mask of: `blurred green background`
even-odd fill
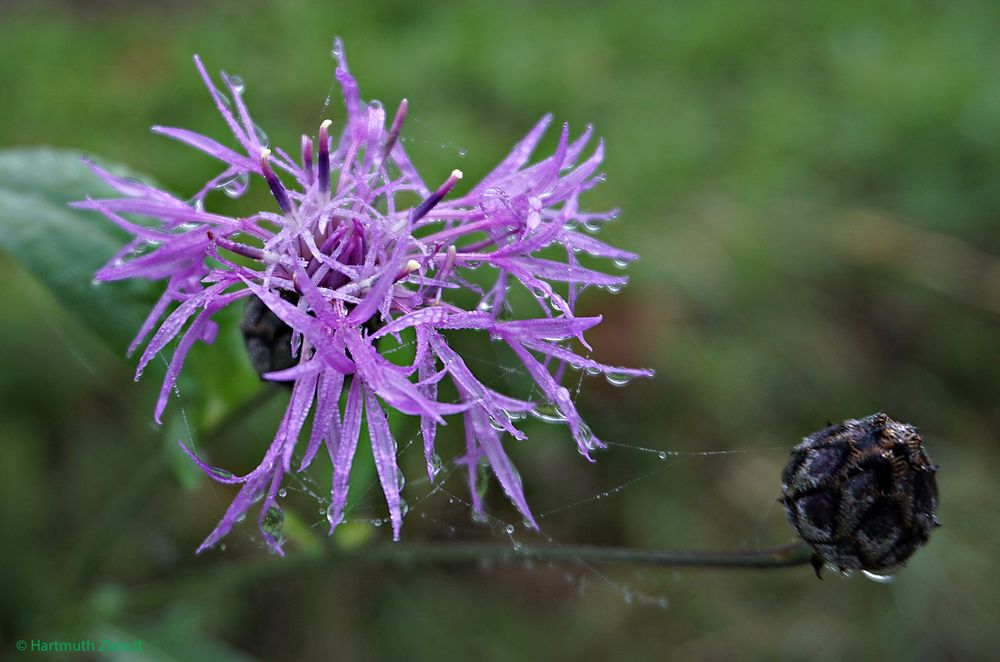
[[[431,183],[460,166],[473,183],[546,111],[580,129],[589,121],[608,142],[607,181],[584,198],[592,209],[620,206],[623,212],[601,237],[643,255],[622,293],[589,292],[581,308],[607,317],[588,337],[603,361],[656,368],[658,377],[620,388],[586,377],[577,403],[599,436],[650,451],[613,446],[590,465],[578,455],[564,429],[529,421],[530,440],[512,451],[545,534],[560,543],[724,548],[785,543],[792,534],[775,499],[788,447],[828,422],[883,411],[920,426],[939,471],[942,528],[890,585],[832,576],[817,582],[808,568],[773,571],[684,571],[562,563],[444,565],[304,562],[332,545],[351,551],[387,538],[382,501],[363,457],[355,478],[353,520],[331,543],[323,534],[314,493],[327,493],[328,465],[290,487],[287,560],[270,558],[246,522],[219,549],[193,556],[235,492],[196,476],[173,442],[191,436],[213,463],[238,471],[253,467],[269,442],[286,395],[261,388],[239,351],[233,319],[218,346],[198,349],[164,430],[151,424],[158,374],[136,384],[119,342],[135,330],[85,325],[11,254],[0,254],[4,301],[0,314],[2,457],[0,464],[0,645],[13,658],[16,639],[142,638],[146,651],[126,659],[985,659],[995,657],[1000,638],[997,430],[1000,426],[1000,76],[1000,5],[993,1],[911,2],[416,3],[396,2],[6,2],[0,5],[0,148],[40,144],[77,149],[128,165],[187,196],[218,171],[215,161],[147,131],[152,123],[186,127],[232,143],[196,75],[190,55],[244,77],[251,110],[274,144],[294,149],[300,132],[315,133],[332,80],[331,36],[341,34],[364,98],[411,102],[405,146]],[[488,540],[533,542],[494,483],[487,494],[490,523],[472,523],[457,472],[434,494],[421,479],[418,443],[403,451],[410,505],[402,540]],[[237,215],[270,203],[257,184],[246,198],[209,197],[209,206]],[[504,362],[483,345],[468,345],[477,369]],[[446,459],[459,451],[454,428],[441,441]],[[401,449],[414,431],[397,420]],[[82,227],[105,227],[100,219],[80,216]]]

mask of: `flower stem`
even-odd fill
[[[441,542],[443,543],[382,544],[362,546],[349,550],[333,550],[322,554],[240,561],[227,560],[205,570],[138,588],[128,596],[129,609],[153,607],[183,595],[223,591],[287,576],[300,576],[304,573],[321,571],[342,562],[375,563],[409,566],[417,564],[466,564],[487,561],[509,562],[526,560],[597,564],[651,565],[669,567],[752,569],[764,570],[806,565],[811,561],[811,550],[805,543],[797,543],[767,548],[718,551],[708,550],[668,550],[566,545],[523,546],[517,550],[509,544]]]

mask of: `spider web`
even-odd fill
[[[528,523],[500,513],[484,499],[482,515],[474,513],[471,500],[462,490],[451,485],[457,481],[465,487],[464,468],[454,462],[465,450],[449,455],[432,481],[424,471],[408,479],[404,487],[404,521],[418,519],[433,538],[460,544],[466,541],[487,539],[510,547],[515,559],[506,563],[516,563],[527,573],[536,572],[539,563],[550,569],[561,569],[563,580],[581,594],[596,586],[629,604],[665,609],[669,604],[668,594],[651,586],[657,583],[647,572],[636,572],[633,580],[625,581],[578,555],[562,561],[539,561],[528,556],[518,559],[517,554],[525,545],[542,544],[562,547],[579,542],[562,539],[549,525],[605,500],[612,500],[641,483],[662,477],[685,462],[699,458],[717,458],[775,451],[787,452],[787,447],[686,451],[650,447],[605,440],[608,447],[603,453],[628,453],[642,457],[642,467],[636,474],[613,483],[581,498],[575,497],[536,513],[539,531],[532,530]],[[329,525],[327,514],[330,503],[328,473],[324,468],[325,478],[318,478],[310,472],[286,474],[287,483],[279,493],[279,503],[294,493],[314,504],[313,508],[292,508],[296,515],[304,519],[308,526],[325,534]],[[352,496],[341,525],[368,525],[388,530],[389,522],[379,480],[375,477]],[[424,463],[420,430],[399,440],[397,458],[400,465]],[[243,521],[230,533],[251,542],[264,554],[269,550],[254,526]],[[528,378],[521,367],[500,364],[500,375],[483,383],[491,387],[507,374]],[[498,366],[496,357],[488,357],[464,354],[469,361]],[[752,527],[753,543],[758,544],[756,533],[759,524],[771,513],[772,502]],[[191,447],[197,446],[181,402],[182,417]],[[575,403],[582,391],[584,375],[582,371],[572,392]],[[478,565],[482,571],[489,572],[495,565],[494,560],[483,558]],[[412,341],[387,350],[384,354],[401,351],[412,345]],[[479,473],[479,482],[491,479],[491,474],[484,470]],[[219,496],[219,509],[225,509],[224,497]],[[226,553],[226,544],[219,544],[218,550]],[[590,469],[599,473],[601,462]],[[405,521],[403,531],[405,545],[407,526]]]

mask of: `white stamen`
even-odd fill
[[[451,176],[456,179],[462,179],[463,177],[463,172],[460,170],[456,169],[452,171]]]
[[[411,259],[406,263],[406,268],[407,272],[412,273],[420,270],[420,264],[415,259]]]

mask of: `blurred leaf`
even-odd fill
[[[0,150],[0,245],[27,268],[53,295],[66,311],[78,318],[118,355],[123,355],[163,286],[142,280],[93,284],[93,274],[129,239],[126,234],[95,212],[68,207],[68,203],[90,197],[118,196],[85,165],[80,152],[42,147]],[[228,310],[217,317],[225,328],[210,352],[195,351],[200,360],[188,362],[182,383],[186,401],[200,405],[191,415],[207,425],[224,419],[230,410],[247,399],[259,389],[259,381],[242,354],[242,342],[234,319],[239,313]],[[151,181],[126,167],[101,160],[101,166],[116,174]],[[154,362],[152,375],[163,369]],[[201,396],[210,391],[212,398]]]
[[[203,633],[205,616],[199,608],[184,603],[173,606],[160,622],[153,626],[132,628],[111,624],[99,625],[97,640],[110,642],[113,647],[132,646],[126,650],[106,652],[99,654],[102,658],[126,660],[144,659],[149,660],[181,660],[223,662],[240,662],[253,659],[226,643]]]
[[[21,263],[48,288],[65,309],[78,317],[117,353],[122,354],[148,312],[153,295],[151,284],[144,281],[92,284],[93,274],[126,242],[126,235],[95,213],[68,207],[70,201],[113,194],[83,163],[81,154],[75,151],[46,148],[24,148],[0,151],[0,245]],[[124,167],[102,162],[103,166],[118,174],[136,176]]]

